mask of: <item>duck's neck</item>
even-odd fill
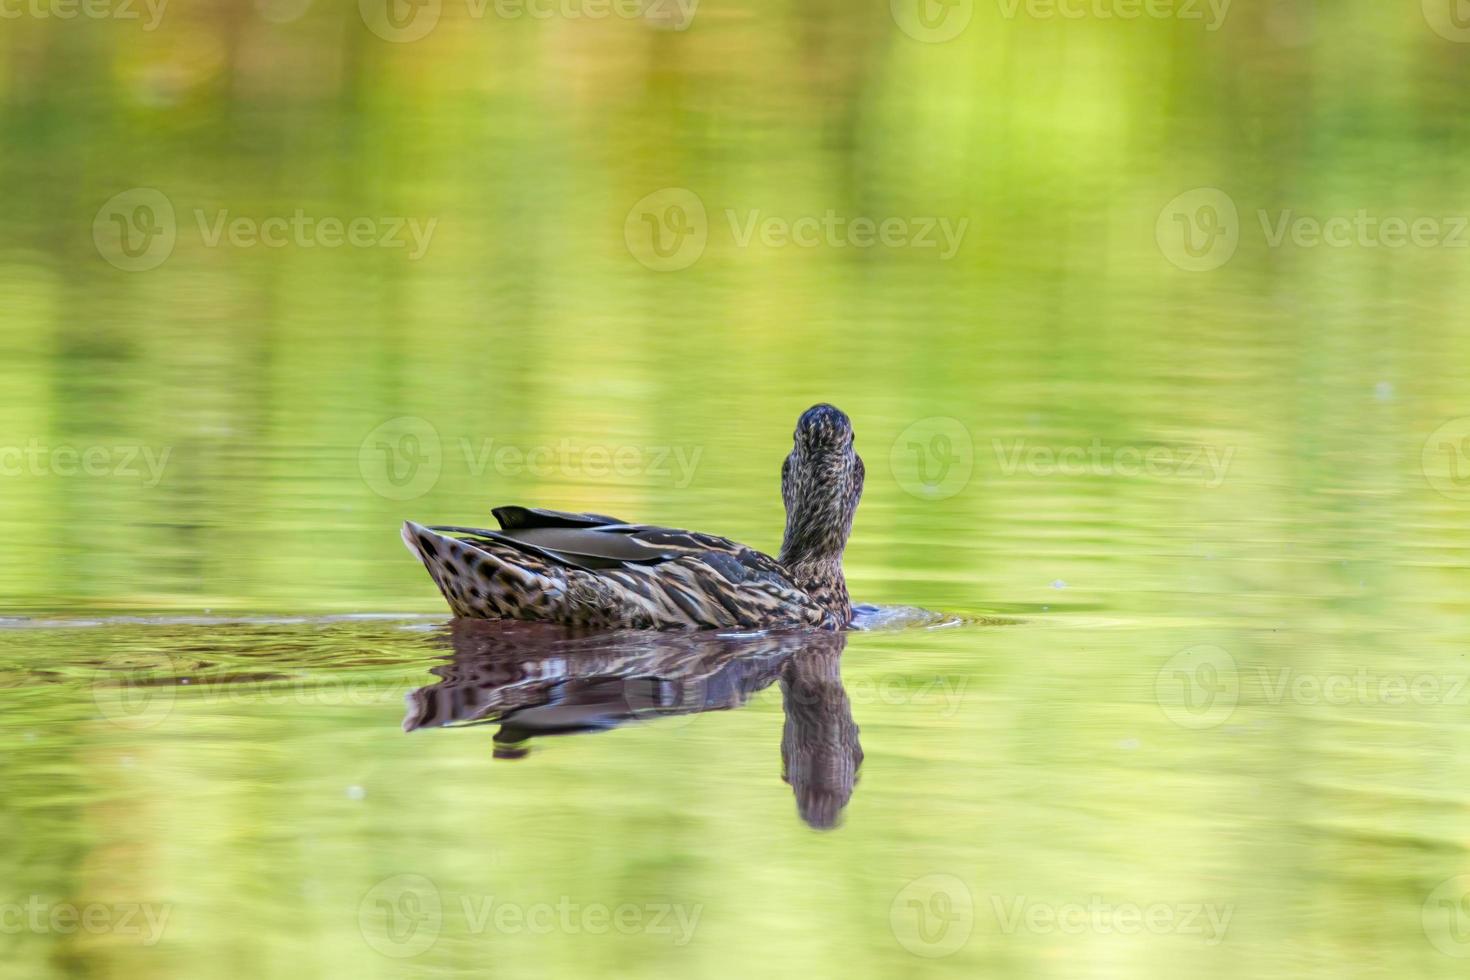
[[[842,569],[842,559],[852,519],[850,510],[844,513],[834,488],[814,503],[809,499],[802,503],[787,499],[787,517],[779,559],[792,581],[834,617],[839,625],[845,627],[851,619],[851,605]]]
[[[834,617],[839,625],[846,626],[852,618],[851,604],[843,573],[840,554],[834,557],[790,556],[784,548],[779,560],[794,584]]]

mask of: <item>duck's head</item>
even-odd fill
[[[863,488],[865,465],[854,449],[854,433],[849,419],[842,411],[829,404],[817,404],[802,414],[796,425],[793,448],[782,466],[782,492],[787,518],[780,560],[787,565],[817,561],[840,561]]]

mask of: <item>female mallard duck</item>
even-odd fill
[[[832,630],[846,628],[853,612],[840,563],[864,482],[864,464],[853,448],[853,431],[848,417],[833,406],[819,403],[798,419],[792,450],[782,466],[782,490],[787,522],[778,559],[724,538],[696,532],[628,523],[606,516],[512,507],[494,509],[500,530],[459,527],[425,527],[406,521],[401,535],[406,544],[422,560],[457,617],[545,621],[604,629],[758,628],[808,626]]]

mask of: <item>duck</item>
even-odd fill
[[[714,534],[623,521],[606,515],[504,505],[491,510],[499,529],[405,523],[400,534],[406,546],[423,563],[457,618],[537,621],[602,630],[660,630],[812,628],[837,632],[852,626],[853,610],[841,563],[863,487],[866,467],[855,450],[853,426],[846,413],[824,402],[807,409],[796,422],[791,450],[782,464],[781,491],[786,517],[781,549],[776,557]]]

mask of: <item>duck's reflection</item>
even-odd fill
[[[793,788],[801,818],[818,830],[834,827],[851,796],[863,756],[849,701],[840,677],[840,659],[847,639],[843,633],[785,633],[745,637],[708,634],[633,633],[597,634],[549,624],[455,620],[445,642],[453,649],[449,661],[431,670],[441,680],[409,694],[405,730],[459,724],[499,723],[493,740],[496,758],[522,758],[534,737],[600,731],[638,720],[671,718],[740,707],[753,695],[779,680],[785,719],[781,748],[784,780]]]
[[[850,703],[840,677],[840,658],[846,638],[839,634],[835,643],[807,645],[781,664],[780,678],[785,719],[781,747],[784,780],[793,788],[801,818],[817,830],[835,827],[852,794],[863,755]]]

